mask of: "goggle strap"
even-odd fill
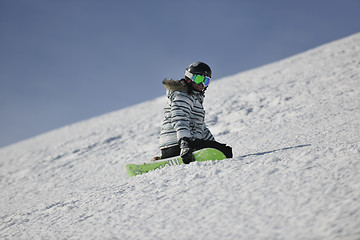
[[[185,76],[192,80],[193,76],[193,74],[188,71],[187,69],[185,72]]]

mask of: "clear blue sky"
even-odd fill
[[[181,78],[186,67],[194,61],[204,61],[212,67],[214,80],[278,60],[360,31],[360,0],[245,0],[192,1],[184,0],[142,0],[0,0],[0,147],[22,140],[65,125],[113,111],[166,94],[160,82],[166,77]]]

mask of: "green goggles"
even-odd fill
[[[206,87],[209,85],[211,78],[208,77],[203,75],[193,74],[187,71],[186,70],[185,76],[186,76],[192,80],[195,84],[203,84],[205,88]]]

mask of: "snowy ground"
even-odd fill
[[[160,153],[157,148],[164,97],[71,125],[5,148],[0,149],[0,224],[0,239],[252,239],[360,239],[360,33],[269,65],[215,81],[210,86],[206,96],[207,123],[217,140],[232,145],[235,158],[217,162],[196,163],[163,169],[129,179],[126,175],[125,164],[135,162],[139,164]]]

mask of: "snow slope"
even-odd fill
[[[8,147],[0,149],[0,181],[1,187],[0,226],[0,239],[228,239],[360,239],[360,35],[359,33],[275,63],[215,81],[210,86],[206,95],[207,123],[218,141],[232,145],[235,158],[222,161],[197,163],[167,168],[129,179],[126,175],[125,164],[132,162],[141,163],[158,154],[157,144],[165,97],[160,98],[65,127]]]

